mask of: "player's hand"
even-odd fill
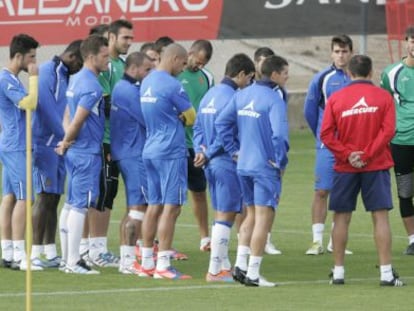
[[[27,71],[29,75],[30,76],[37,76],[38,74],[38,65],[37,67],[36,63],[30,63],[30,65],[29,63],[27,67]]]
[[[63,141],[59,141],[61,142],[58,142],[56,149],[55,147],[55,152],[59,155],[63,156],[72,143],[70,143]]]
[[[361,168],[365,167],[367,163],[363,161],[362,162],[361,155],[365,152],[361,151],[354,151],[353,153],[352,151],[348,158],[348,162],[355,168]]]
[[[196,153],[195,157],[194,158],[193,163],[195,167],[200,167],[204,166],[207,161],[207,159],[204,153],[202,152],[200,153]]]

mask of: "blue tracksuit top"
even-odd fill
[[[33,127],[33,145],[39,145],[54,146],[64,137],[64,131],[62,123],[64,113],[67,101],[66,96],[66,92],[69,80],[69,72],[67,67],[57,55],[53,59],[42,64],[39,69],[39,89],[38,104],[33,116],[32,129]]]
[[[145,141],[146,130],[141,108],[140,97],[140,87],[139,82],[126,74],[124,74],[123,78],[116,84],[112,92],[110,120],[111,150],[112,159],[116,161],[127,158],[141,156]]]
[[[279,94],[274,91],[275,84],[267,80],[260,80],[235,94],[229,103],[219,115],[215,123],[218,136],[222,142],[225,150],[232,155],[238,154],[237,168],[240,175],[257,175],[274,176],[275,169],[284,169],[287,164],[287,153],[288,141],[284,123],[287,119],[286,112],[286,104],[282,99]],[[237,136],[240,143],[240,148],[238,151],[235,137],[233,133],[233,125],[237,125]],[[276,165],[274,166],[269,162],[271,161]]]
[[[219,140],[216,139],[217,135],[214,124],[216,119],[219,114],[228,103],[238,88],[235,82],[228,78],[224,78],[220,83],[209,90],[204,96],[200,103],[195,123],[193,127],[193,139],[194,149],[196,153],[203,152],[201,146],[203,146],[207,149],[204,152],[209,161],[210,164],[218,162],[217,160],[233,161],[230,155],[224,151],[223,147]]]
[[[320,131],[326,102],[330,95],[347,85],[350,81],[349,76],[341,69],[336,68],[333,64],[331,66],[316,74],[311,81],[305,101],[304,106],[304,116],[316,139],[316,148],[324,148],[324,146],[320,139]]]

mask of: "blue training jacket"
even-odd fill
[[[224,78],[220,83],[209,90],[204,96],[200,103],[195,123],[193,127],[193,141],[194,149],[196,153],[204,152],[211,164],[212,163],[216,162],[216,158],[233,162],[230,155],[224,151],[224,149],[220,141],[216,139],[217,135],[214,124],[217,117],[230,100],[235,93],[238,87],[235,82],[228,78]],[[206,149],[205,152],[201,146],[204,146]]]
[[[145,122],[142,114],[140,98],[140,87],[139,82],[128,75],[124,74],[124,76],[115,86],[112,92],[110,120],[111,154],[114,161],[137,156],[142,156],[142,152],[144,147],[146,133],[145,126]]]
[[[287,119],[286,110],[286,104],[278,93],[274,91],[275,84],[267,80],[261,80],[236,93],[220,114],[215,122],[217,133],[226,151],[233,155],[238,155],[237,167],[239,175],[274,176],[274,171],[278,169],[284,169],[287,164],[288,140],[285,123]],[[237,125],[237,137],[240,144],[240,149],[238,150],[235,136],[233,126]]]
[[[64,133],[62,122],[67,100],[66,95],[66,91],[68,87],[69,77],[69,72],[67,67],[57,55],[53,59],[42,64],[39,69],[39,89],[38,104],[34,113],[32,125],[33,133],[33,144],[37,145],[56,146],[57,143],[63,139]]]
[[[304,116],[316,139],[316,148],[324,148],[324,146],[320,139],[320,131],[322,123],[324,110],[328,97],[338,90],[349,84],[350,80],[349,76],[341,69],[336,68],[333,64],[331,66],[316,74],[311,81],[305,101],[304,106]]]

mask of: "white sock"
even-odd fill
[[[44,245],[44,252],[46,256],[46,259],[50,260],[55,258],[57,257],[57,253],[56,244],[46,244],[48,245]]]
[[[135,260],[135,246],[124,245],[123,252],[124,257],[124,261],[123,263],[124,267],[128,267],[132,266]]]
[[[159,251],[157,255],[157,259],[156,270],[162,271],[163,270],[167,269],[170,265],[170,257],[171,251],[167,250],[169,251]]]
[[[72,208],[68,216],[67,224],[68,226],[68,258],[67,265],[71,267],[75,266],[80,259],[80,255],[79,251],[80,243],[82,236],[87,209]]]
[[[380,277],[381,281],[392,281],[394,277],[392,270],[392,265],[390,264],[388,265],[381,265],[380,268]]]
[[[80,254],[84,254],[88,252],[89,250],[89,238],[81,238],[80,247]]]
[[[68,251],[68,237],[67,239],[68,231],[67,220],[70,210],[70,206],[68,203],[64,203],[64,205],[61,211],[59,218],[59,233],[61,245],[61,250],[62,260],[67,263]]]
[[[217,224],[216,224],[212,226],[211,235],[211,244],[210,259],[209,263],[208,272],[214,275],[218,274],[220,272],[221,266],[221,257],[219,253],[219,249],[220,239],[218,236],[218,233]]]
[[[332,233],[334,226],[334,222],[332,222],[331,227],[331,232],[329,238],[330,236],[328,244],[328,248],[333,249],[332,234]]]
[[[247,272],[246,276],[250,279],[253,280],[258,279],[260,275],[260,273],[259,273],[262,260],[263,257],[259,256],[250,256],[249,261]]]
[[[90,237],[89,240],[89,258],[91,258],[93,260],[97,259],[100,253],[99,240],[99,238],[95,237]]]
[[[226,258],[228,262],[228,247],[230,236],[231,228],[227,226],[220,223],[215,223],[212,228],[211,241],[211,252],[210,257],[209,272],[214,275],[218,274],[221,271],[223,259]]]
[[[409,237],[408,235],[409,244],[410,244],[414,243],[414,235],[410,235]]]
[[[325,225],[321,223],[317,223],[312,225],[313,238],[313,242],[317,242],[320,243],[321,246],[323,241],[323,237],[324,227]]]
[[[344,266],[334,266],[333,274],[333,278],[336,279],[344,279],[344,275],[345,269],[344,271]]]
[[[32,245],[31,254],[31,258],[32,260],[36,258],[40,258],[40,257],[43,252],[43,245]]]
[[[240,245],[239,245],[237,249],[237,254],[235,266],[239,267],[240,269],[245,271],[247,270],[248,262],[248,257],[250,252],[250,248],[248,246]]]
[[[141,248],[142,262],[142,267],[147,270],[153,269],[155,266],[153,255],[153,247],[143,247]]]
[[[2,259],[9,261],[12,261],[13,259],[13,244],[12,240],[1,240]]]
[[[108,252],[107,243],[107,237],[103,236],[105,237],[98,237],[98,245],[100,253],[104,253],[104,254]]]
[[[16,262],[27,259],[26,258],[25,245],[25,241],[23,240],[14,240],[12,241],[13,245],[13,260]]]

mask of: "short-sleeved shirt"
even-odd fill
[[[396,133],[391,143],[402,145],[414,145],[414,86],[414,67],[410,67],[405,64],[404,61],[400,61],[385,68],[381,76],[381,87],[385,89],[393,96],[396,112]]]
[[[18,108],[20,101],[28,94],[20,80],[13,73],[6,69],[0,70],[0,122],[1,126],[0,141],[0,151],[22,151],[26,149],[26,124],[25,111]]]
[[[73,76],[67,91],[67,99],[70,115],[70,120],[72,120],[79,105],[90,112],[73,144],[70,148],[75,151],[85,153],[101,154],[101,150],[104,128],[104,116],[103,107],[102,88],[99,83],[96,75],[91,70],[84,68]]]
[[[141,105],[147,131],[145,144],[143,152],[143,159],[175,159],[187,156],[187,150],[185,142],[185,135],[184,126],[179,117],[181,113],[191,108],[191,104],[187,95],[180,82],[174,77],[167,72],[162,70],[154,70],[143,80],[140,92],[141,96]]]

